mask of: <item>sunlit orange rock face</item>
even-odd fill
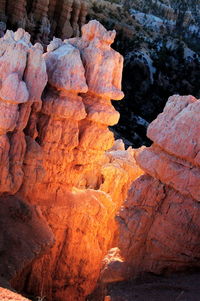
[[[0,288],[0,300],[3,301],[30,301],[30,300],[9,290],[4,288]]]
[[[139,275],[143,272],[148,272],[161,273],[167,271],[179,271],[191,267],[196,267],[200,265],[199,261],[200,253],[200,177],[200,124],[199,120],[200,108],[200,101],[191,96],[174,96],[169,98],[163,113],[158,116],[156,120],[152,122],[148,129],[148,137],[154,141],[153,145],[138,152],[136,160],[139,165],[146,173],[132,183],[127,200],[121,209],[117,218],[120,232],[119,239],[119,246],[123,260],[111,260],[104,272],[104,281],[109,282]]]
[[[102,259],[113,244],[116,228],[114,217],[126,196],[130,183],[142,173],[141,169],[135,165],[135,152],[131,149],[125,151],[122,141],[115,141],[107,126],[118,123],[119,115],[111,105],[111,99],[119,100],[124,97],[121,88],[121,81],[123,58],[110,47],[115,37],[115,31],[107,31],[98,21],[91,21],[82,28],[82,37],[63,41],[55,38],[47,48],[47,52],[43,54],[41,44],[31,46],[30,37],[22,28],[15,33],[8,31],[0,41],[0,71],[2,82],[0,93],[0,129],[1,153],[0,160],[1,171],[0,192],[16,196],[21,200],[29,203],[42,213],[47,223],[50,227],[47,238],[48,246],[52,245],[52,232],[55,241],[53,248],[48,252],[44,245],[35,257],[31,257],[30,263],[21,275],[21,268],[13,276],[12,285],[17,289],[22,289],[35,296],[46,296],[48,301],[83,300],[94,290],[100,272]],[[40,257],[44,248],[46,255]]]
[[[109,47],[115,36],[115,32],[107,32],[100,23],[94,21],[83,27],[83,38],[68,40],[64,42],[54,39],[48,47],[48,51],[44,56],[47,68],[48,78],[48,86],[44,93],[42,109],[37,121],[38,136],[37,140],[43,152],[44,166],[46,173],[41,183],[31,185],[31,176],[22,188],[23,194],[31,202],[40,206],[55,235],[56,242],[51,252],[33,265],[30,278],[27,285],[30,292],[40,292],[50,300],[83,300],[95,287],[99,274],[102,260],[107,251],[111,247],[115,230],[114,217],[124,198],[131,180],[138,176],[139,168],[135,168],[134,156],[131,151],[126,152],[122,150],[106,152],[114,145],[114,135],[108,130],[108,126],[117,123],[119,118],[119,113],[115,111],[111,104],[110,99],[120,99],[124,96],[121,90],[121,77],[123,60],[121,56]],[[27,164],[27,173],[31,170]]]

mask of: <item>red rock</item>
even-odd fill
[[[1,277],[10,282],[19,273],[29,264],[46,251],[53,245],[54,239],[51,231],[47,223],[43,217],[39,208],[35,208],[27,203],[14,196],[0,196],[0,201],[1,205],[0,210],[0,220],[1,224],[0,239],[0,249],[1,247],[0,263]]]
[[[78,95],[69,94],[65,93],[64,95],[60,95],[55,93],[50,93],[44,98],[43,99],[43,105],[42,112],[47,115],[49,116],[53,116],[54,118],[61,119],[65,118],[66,119],[71,119],[79,121],[85,118],[87,114],[86,113],[84,105],[82,101],[81,97],[77,96]]]
[[[0,287],[0,300],[3,301],[30,301],[30,300],[17,294],[18,293],[15,293],[7,289],[3,288]]]
[[[0,44],[2,83],[2,107],[11,99],[14,104],[10,103],[0,114],[0,166],[2,170],[0,177],[0,193],[12,194],[24,199],[42,212],[43,216],[53,232],[55,243],[52,249],[45,255],[36,260],[35,248],[40,243],[33,241],[33,254],[28,251],[27,258],[21,250],[25,262],[17,261],[22,265],[16,267],[17,278],[10,274],[13,287],[18,290],[23,290],[36,296],[45,296],[49,301],[68,300],[84,300],[94,289],[99,277],[103,258],[116,240],[116,226],[114,217],[126,196],[130,183],[141,174],[141,169],[135,165],[135,152],[130,149],[126,152],[121,142],[112,149],[114,141],[113,133],[108,130],[108,126],[117,123],[120,114],[111,106],[111,98],[120,99],[124,96],[121,90],[121,77],[123,58],[110,47],[116,32],[107,32],[105,28],[96,21],[91,21],[83,29],[83,37],[63,41],[56,39],[48,46],[47,52],[43,56],[40,44],[33,46],[30,42],[30,36],[21,29],[15,33],[7,32]],[[43,225],[40,234],[34,224],[30,237],[23,239],[32,242],[33,237],[43,235]],[[52,241],[47,232],[47,242]],[[18,245],[12,251],[18,253]],[[47,249],[41,244],[41,251]],[[17,100],[25,103],[18,105]],[[14,84],[12,90],[10,78]],[[14,214],[19,211],[15,207]],[[20,230],[26,232],[26,227]]]
[[[42,55],[43,55],[43,48],[41,49],[41,44],[37,44],[35,45],[29,49],[28,55],[27,64],[25,72],[24,77],[29,93],[29,101],[37,102],[41,102],[41,96],[45,86],[46,86],[47,80],[46,66],[45,61]]]
[[[79,50],[74,47],[68,43],[62,45],[58,48],[53,51],[47,52],[45,55],[45,59],[47,67],[48,76],[48,80],[50,84],[54,87],[59,90],[67,91],[71,91],[75,93],[86,93],[88,89],[84,75],[85,71],[82,63]]]
[[[28,101],[29,95],[25,82],[19,80],[18,74],[16,73],[12,73],[6,77],[2,84],[2,86],[0,92],[0,98],[7,102],[14,104],[18,104],[23,103]]]
[[[199,136],[200,126],[198,120],[200,109],[200,101],[197,101],[194,97],[190,96],[175,96],[170,97],[168,102],[162,114],[160,114],[156,120],[149,126],[147,135],[151,139],[158,145],[163,149],[170,154],[183,159],[190,162],[195,165],[200,165],[199,156],[198,155],[200,147],[200,140]],[[190,136],[190,143],[185,143]]]
[[[195,267],[199,267],[200,246],[199,242],[200,236],[200,208],[199,204],[200,198],[199,190],[200,184],[200,171],[197,160],[198,156],[200,143],[199,136],[199,120],[198,116],[200,101],[190,96],[173,96],[169,100],[164,110],[148,128],[148,137],[152,139],[154,143],[151,147],[142,149],[136,153],[136,161],[139,165],[147,174],[142,176],[133,182],[127,198],[117,217],[120,232],[119,239],[120,256],[123,258],[123,261],[114,257],[109,260],[103,272],[102,279],[105,283],[140,275],[144,272],[162,273],[168,271],[181,271],[188,268]]]
[[[4,146],[1,150],[2,155],[0,164],[4,165],[3,171],[1,176],[2,180],[0,184],[0,193],[6,192],[12,194],[16,193],[22,184],[24,175],[23,168],[23,162],[26,150],[26,145],[25,136],[23,131],[27,124],[31,111],[31,106],[34,101],[41,102],[41,94],[46,84],[46,76],[47,78],[45,63],[40,49],[36,56],[28,54],[32,46],[30,42],[30,36],[23,29],[18,29],[16,33],[8,31],[0,41],[1,54],[0,61],[0,68],[2,84],[0,91],[0,105],[1,109],[0,118],[0,138],[1,142]],[[30,68],[32,69],[32,73],[30,72]],[[38,60],[35,59],[37,55]],[[37,95],[33,95],[37,92]],[[38,84],[38,89],[36,88]]]
[[[199,168],[184,160],[170,155],[164,152],[159,148],[154,146],[149,149],[146,149],[142,152],[141,152],[137,158],[138,163],[144,171],[166,184],[178,191],[182,194],[186,196],[192,197],[198,201],[200,201],[200,193],[199,189],[200,185],[200,175]]]
[[[123,62],[123,58],[120,54],[113,50],[110,46],[114,41],[116,35],[116,31],[108,31],[97,21],[94,20],[85,25],[82,28],[82,35],[83,45],[78,45],[81,49],[81,54],[83,61],[86,73],[86,77],[88,86],[90,92],[94,94],[105,98],[118,100],[122,99],[124,95],[121,89],[121,85]],[[86,47],[84,46],[87,42]]]
[[[87,114],[87,119],[102,124],[111,126],[117,124],[119,120],[119,112],[116,111],[110,102],[106,99],[98,97],[98,98],[93,97],[93,96],[88,95],[85,97],[83,97],[83,100]]]

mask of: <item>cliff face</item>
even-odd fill
[[[12,280],[13,287],[19,290],[24,289],[27,293],[39,296],[45,296],[49,300],[83,300],[94,289],[100,272],[102,259],[114,242],[116,228],[114,217],[126,196],[129,185],[141,172],[140,168],[135,166],[134,152],[131,148],[126,152],[122,143],[118,142],[114,144],[113,134],[108,130],[108,125],[113,125],[118,122],[119,114],[111,105],[111,99],[120,100],[123,96],[121,89],[121,78],[123,62],[122,56],[109,47],[115,38],[115,31],[107,31],[98,21],[92,21],[82,27],[82,37],[63,41],[54,38],[47,48],[47,52],[43,55],[43,47],[38,43],[32,46],[29,34],[20,28],[16,33],[8,31],[0,42],[1,51],[0,68],[2,83],[0,92],[1,118],[1,174],[0,189],[1,195],[14,195],[42,213],[45,223],[37,241],[33,242],[32,249],[37,248],[37,244],[42,245],[33,257],[28,249],[26,262],[11,272],[8,281]],[[53,248],[45,255],[41,257],[41,253],[53,244],[53,237],[55,241]],[[23,219],[23,208],[16,213],[21,223]],[[45,241],[41,240],[44,230],[48,233]]]
[[[38,42],[33,46],[30,41],[30,35],[20,28],[15,32],[8,31],[0,41],[0,72],[1,76],[0,91],[0,200],[1,204],[0,215],[1,228],[0,235],[0,285],[9,288],[11,284],[16,290],[23,291],[34,296],[46,297],[48,301],[85,300],[94,289],[98,280],[105,282],[119,281],[146,271],[160,273],[166,270],[174,271],[199,265],[198,259],[200,254],[199,239],[200,228],[199,217],[199,167],[200,163],[199,150],[199,101],[190,96],[185,97],[175,96],[170,98],[164,111],[149,127],[147,136],[155,142],[151,147],[136,151],[130,148],[125,150],[122,141],[114,141],[113,134],[107,129],[118,122],[119,116],[111,104],[111,99],[119,100],[123,98],[121,83],[123,60],[122,56],[111,48],[115,35],[115,31],[108,31],[97,21],[91,21],[82,27],[82,37],[73,38],[63,41],[55,37],[47,48],[47,52],[43,53],[43,47]],[[118,230],[114,219],[117,214]],[[122,205],[129,191],[127,201]]]
[[[2,37],[7,27],[9,29],[22,28],[29,32],[33,41],[42,43],[46,47],[54,35],[63,39],[72,37],[73,36],[80,36],[81,26],[85,24],[87,14],[89,5],[86,0],[41,0],[43,1],[36,0],[32,1],[28,0],[21,0],[16,2],[12,0],[1,0],[0,5],[0,34]]]
[[[200,144],[199,137],[199,117],[200,101],[191,96],[173,96],[168,101],[163,113],[159,115],[155,121],[151,123],[148,129],[148,137],[154,141],[153,145],[149,148],[144,148],[139,151],[136,157],[136,161],[146,173],[132,183],[127,200],[121,209],[117,218],[120,232],[119,239],[119,247],[121,251],[121,255],[124,261],[118,261],[118,270],[120,271],[121,279],[140,275],[144,272],[151,272],[159,274],[168,271],[180,271],[192,267],[199,267],[200,246],[199,241],[200,235],[199,200],[200,202],[199,186],[200,188],[199,151]],[[115,280],[112,276],[116,270],[117,263],[111,260],[110,265],[110,269],[105,270],[105,280],[110,281]]]

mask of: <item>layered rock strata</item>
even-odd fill
[[[191,96],[172,96],[168,101],[163,113],[159,115],[155,121],[151,123],[148,129],[148,137],[154,141],[153,145],[138,152],[136,160],[140,167],[147,173],[132,183],[127,200],[119,213],[117,218],[120,232],[119,239],[119,246],[123,260],[113,260],[111,259],[104,272],[104,280],[107,282],[123,279],[132,276],[137,276],[144,272],[162,273],[172,271],[179,271],[189,268],[200,266],[199,260],[200,252],[200,208],[199,204],[200,200],[200,155],[200,144],[199,135],[200,125],[199,121],[200,101]]]
[[[0,40],[0,51],[1,55],[0,60],[1,87],[0,92],[0,146],[0,165],[1,169],[0,180],[0,193],[6,193],[15,194],[19,189],[22,184],[24,176],[23,166],[27,144],[34,144],[34,141],[26,139],[24,131],[30,116],[31,109],[37,111],[41,105],[41,94],[47,82],[46,65],[42,56],[43,52],[41,45],[37,44],[33,47],[30,42],[30,35],[19,28],[18,32],[7,31],[6,35]],[[34,180],[32,184],[34,185]]]
[[[56,242],[51,252],[33,265],[27,286],[29,292],[41,292],[51,300],[83,300],[94,288],[100,272],[101,262],[107,251],[111,247],[115,230],[114,217],[126,194],[130,180],[138,176],[140,169],[135,168],[134,157],[131,151],[127,152],[123,150],[105,152],[113,146],[114,140],[113,134],[108,130],[108,126],[117,123],[119,118],[119,113],[115,111],[111,104],[110,99],[121,99],[123,95],[121,88],[122,57],[109,47],[115,36],[115,32],[107,32],[99,22],[93,21],[82,28],[82,38],[64,41],[54,39],[48,47],[47,52],[44,56],[47,67],[48,79],[48,85],[44,93],[42,109],[37,122],[38,135],[37,140],[43,151],[46,174],[42,182],[34,185],[31,184],[31,176],[24,184],[21,191],[30,202],[39,205],[52,228],[55,236]],[[28,164],[25,173],[29,173],[30,169]],[[45,270],[45,278],[43,274]]]
[[[121,89],[121,77],[124,58],[110,47],[115,37],[115,31],[107,31],[98,21],[92,21],[82,27],[82,38],[75,38],[63,41],[55,37],[48,46],[46,54],[42,54],[42,46],[38,43],[32,46],[29,35],[22,28],[15,33],[8,31],[0,41],[2,57],[0,67],[2,82],[0,93],[2,106],[1,115],[1,172],[0,192],[15,196],[27,202],[42,214],[53,233],[55,242],[53,248],[45,255],[37,259],[43,250],[47,250],[46,245],[25,264],[11,276],[13,287],[18,290],[24,290],[31,295],[44,296],[49,300],[84,300],[94,289],[100,273],[102,260],[115,240],[116,227],[114,217],[126,196],[130,183],[141,174],[141,170],[135,164],[134,153],[132,149],[125,151],[122,141],[114,142],[113,134],[108,130],[108,126],[117,123],[119,119],[119,113],[115,111],[111,104],[111,99],[120,100],[123,96]],[[47,241],[49,247],[53,240],[51,231],[48,229]]]
[[[33,41],[38,41],[45,46],[49,45],[50,40],[55,35],[64,39],[80,35],[81,26],[85,24],[87,14],[89,5],[87,0],[46,0],[40,1],[36,0],[32,1],[26,0],[15,1],[11,0],[2,0],[0,3],[0,34],[2,37],[6,29],[5,27],[15,29],[20,27],[28,31],[31,35]]]
[[[54,240],[52,232],[41,213],[20,197],[13,197],[20,188],[24,179],[24,166],[27,149],[34,149],[37,143],[30,137],[26,137],[24,130],[27,125],[30,115],[31,110],[36,112],[41,106],[41,94],[47,82],[47,78],[45,61],[42,56],[43,52],[41,44],[33,46],[30,42],[30,35],[20,28],[17,32],[8,31],[0,41],[0,68],[1,78],[0,101],[0,166],[1,170],[0,175],[0,220],[1,224],[0,237],[0,286],[6,282],[8,287],[11,280],[36,258],[49,249],[53,244]],[[44,173],[44,169],[40,164],[40,158],[37,156],[31,158],[37,171],[37,180],[39,179],[39,175]],[[11,299],[11,295],[6,295],[6,291],[2,291],[0,295],[1,300],[7,300],[6,297]],[[32,178],[32,186],[36,180]]]

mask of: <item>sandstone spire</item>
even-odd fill
[[[43,1],[36,0],[32,1],[28,0],[21,0],[17,1],[9,0],[0,0],[0,36],[3,36],[6,29],[6,23],[8,17],[8,24],[15,29],[20,27],[26,29],[31,35],[32,41],[42,43],[46,47],[50,41],[49,39],[54,37],[55,35],[63,39],[81,35],[80,34],[80,27],[85,23],[88,10],[88,5],[85,1],[75,0],[41,0]]]
[[[89,5],[87,1],[83,0],[81,2],[81,8],[80,12],[79,21],[80,31],[82,27],[86,22],[86,18],[88,11],[88,7]]]
[[[73,36],[80,36],[79,24],[78,23],[81,7],[81,3],[80,0],[74,0],[73,3],[73,7],[71,20],[72,24],[73,32]]]
[[[48,14],[49,0],[35,0],[33,4],[33,13],[37,22],[40,21],[41,21],[41,19],[45,17],[47,18]]]
[[[21,28],[25,29],[26,27],[27,16],[26,7],[26,0],[21,0],[13,2],[12,13],[11,11],[10,21],[12,25],[18,27],[16,28]]]
[[[70,21],[72,10],[73,0],[63,0],[62,5],[60,9],[60,13],[61,12],[58,19],[57,29],[58,30],[56,31],[61,33],[61,38],[64,39],[72,37],[73,33],[73,31],[72,27],[70,23]]]
[[[110,45],[114,38],[114,32],[107,32],[105,28],[95,21],[91,21],[83,28],[83,37],[62,41],[56,38],[50,43],[44,56],[47,68],[48,84],[43,95],[43,104],[40,112],[36,113],[32,111],[26,131],[31,140],[36,139],[41,156],[42,166],[45,170],[43,178],[37,176],[38,172],[35,165],[39,161],[30,160],[36,156],[36,147],[32,141],[26,152],[24,169],[25,179],[20,191],[21,195],[35,205],[40,207],[49,224],[51,224],[55,239],[55,244],[50,253],[33,263],[30,276],[27,282],[27,290],[31,293],[41,294],[47,296],[48,300],[85,300],[86,296],[92,292],[99,276],[102,260],[114,238],[115,227],[114,216],[126,195],[131,180],[138,176],[139,169],[136,171],[133,153],[119,150],[107,151],[114,145],[114,136],[108,129],[108,125],[112,125],[118,122],[119,114],[111,105],[111,98],[121,99],[123,95],[120,89],[120,81],[123,61],[121,56],[111,49]],[[98,75],[106,79],[106,65],[108,71],[111,64],[119,71],[110,75],[111,79],[107,85]],[[104,85],[105,89],[100,89],[99,82]],[[95,76],[93,84],[90,72]],[[90,65],[89,56],[91,56],[92,63]],[[38,180],[37,185],[33,178]],[[95,40],[99,48],[96,48]]]
[[[200,158],[199,154],[200,146],[199,134],[200,128],[199,116],[200,110],[200,101],[191,96],[183,96],[175,95],[170,97],[163,112],[150,125],[147,132],[148,137],[153,141],[153,145],[148,148],[146,147],[139,150],[136,156],[136,161],[143,170],[146,173],[133,182],[127,198],[117,217],[119,228],[119,246],[123,260],[111,260],[107,267],[105,268],[103,277],[105,282],[109,282],[127,279],[138,276],[145,272],[150,272],[158,274],[166,272],[173,272],[182,271],[192,267],[199,267],[200,245],[199,247],[200,231],[200,209],[199,205],[200,197]]]

